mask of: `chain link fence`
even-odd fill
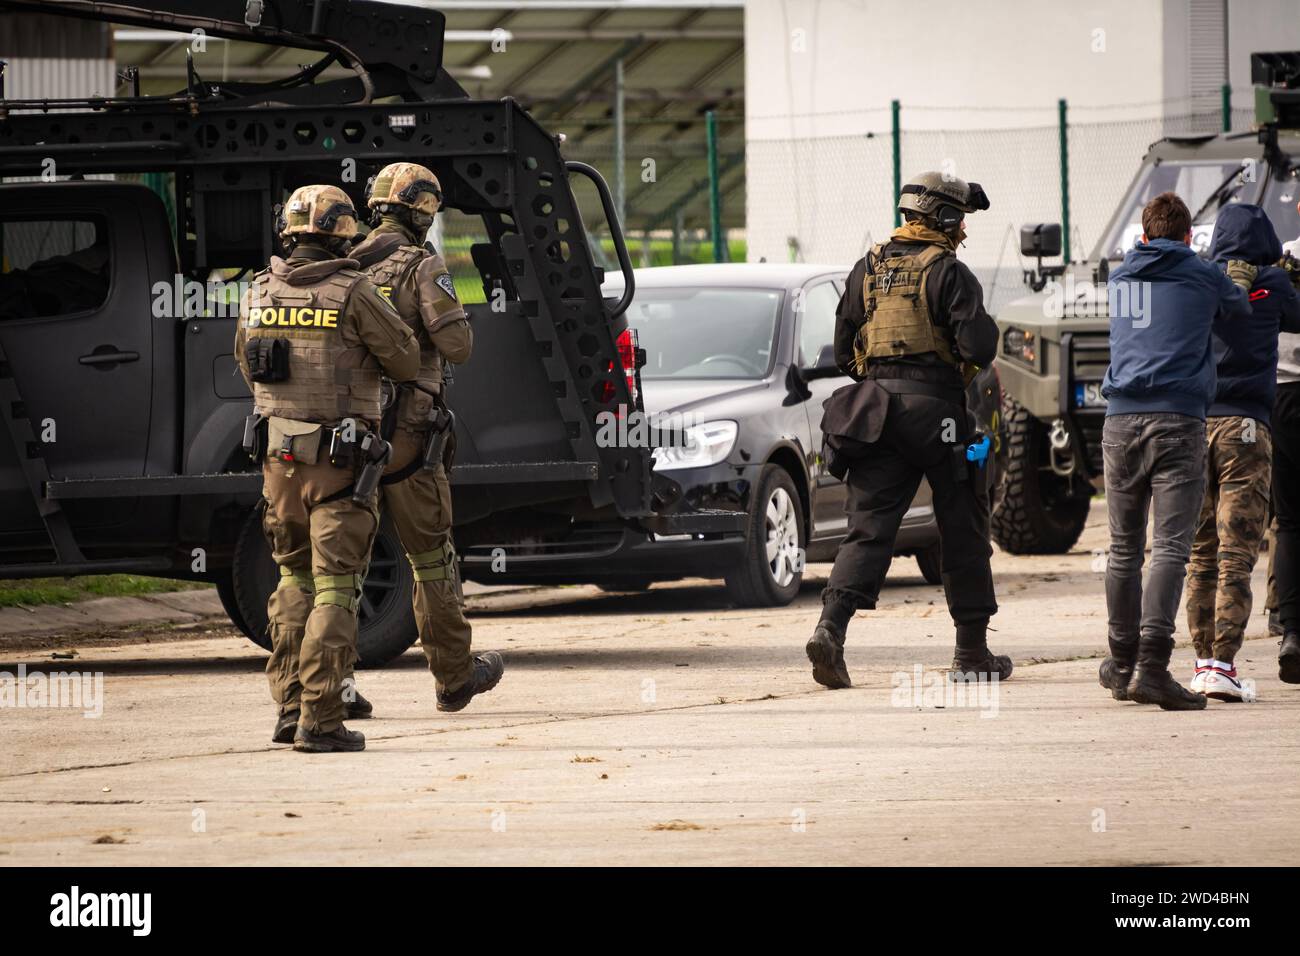
[[[747,143],[746,174],[750,196],[746,235],[750,260],[817,262],[848,265],[890,234],[894,226],[893,135],[889,109],[861,111],[861,134],[782,140],[751,140]],[[981,279],[991,311],[1023,294],[1022,270],[1032,265],[1019,256],[1019,229],[1029,222],[1063,222],[1063,174],[1061,129],[1054,109],[1044,109],[1042,123],[1000,127],[997,109],[989,110],[990,126],[976,129],[933,129],[920,122],[909,128],[909,112],[925,121],[924,109],[903,104],[899,134],[899,164],[903,181],[921,170],[937,170],[984,185],[992,207],[967,218],[968,237],[960,254]],[[1203,100],[1157,105],[1185,110],[1179,114],[1159,109],[1155,118],[1099,120],[1095,117],[1135,112],[1135,106],[1067,112],[1065,152],[1069,203],[1069,248],[1075,261],[1090,255],[1150,146],[1164,136],[1220,132],[1223,113]],[[1254,118],[1251,110],[1233,110],[1232,129],[1249,129]]]

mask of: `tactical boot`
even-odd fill
[[[1138,648],[1137,642],[1127,643],[1108,638],[1110,655],[1102,661],[1099,670],[1099,684],[1110,690],[1113,698],[1118,701],[1126,701],[1130,699],[1128,689],[1133,677]]]
[[[1268,629],[1270,636],[1276,636],[1280,637],[1284,636],[1284,630],[1280,620],[1280,614],[1279,609],[1274,608],[1268,612]]]
[[[342,752],[357,752],[365,749],[365,738],[363,734],[349,730],[341,724],[334,730],[327,733],[318,733],[299,727],[293,740],[294,751],[317,753]]]
[[[991,679],[995,677],[1000,681],[1008,679],[1013,671],[1013,662],[1009,656],[994,654],[986,648],[981,652],[974,652],[958,649],[955,653],[948,675],[951,680],[978,680],[981,676]]]
[[[296,730],[300,715],[300,710],[292,710],[279,717],[275,725],[272,742],[278,744],[293,744]]]
[[[459,688],[451,692],[438,692],[436,706],[438,710],[444,712],[455,712],[464,709],[477,694],[488,692],[497,686],[503,675],[504,663],[500,654],[496,652],[487,652],[473,657],[473,669],[471,677]]]
[[[352,701],[345,700],[345,717],[352,720],[367,719],[373,715],[373,705],[354,686],[351,689]]]
[[[1200,710],[1206,707],[1207,699],[1204,695],[1190,691],[1177,683],[1167,669],[1174,645],[1173,638],[1154,638],[1143,636],[1139,643],[1135,677],[1128,690],[1128,698],[1140,704],[1155,704],[1166,710]]]
[[[1013,664],[1009,656],[993,654],[987,646],[987,621],[980,623],[965,623],[956,625],[956,646],[951,667],[948,674],[950,680],[977,680],[982,676],[1006,681],[1013,673]]]
[[[830,689],[840,689],[852,687],[851,680],[845,663],[843,649],[846,634],[829,621],[821,620],[817,625],[812,636],[806,645],[806,653],[813,666],[813,676],[815,681]]]
[[[1281,644],[1279,655],[1279,676],[1282,681],[1291,684],[1300,684],[1300,632],[1291,632],[1286,635]]]

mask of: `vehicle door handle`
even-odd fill
[[[134,351],[118,351],[114,346],[101,346],[90,354],[81,356],[78,360],[80,364],[92,366],[110,366],[118,364],[138,361],[140,357],[139,353]]]

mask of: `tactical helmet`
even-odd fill
[[[948,228],[955,226],[960,222],[962,214],[989,209],[989,201],[981,186],[977,183],[971,183],[934,171],[926,171],[912,178],[901,190],[897,208],[899,212],[909,212],[938,221],[941,227]]]
[[[280,236],[306,234],[351,239],[358,231],[357,214],[347,194],[338,187],[327,185],[309,185],[297,188],[278,212],[276,225]]]
[[[439,209],[443,196],[438,179],[432,171],[421,165],[403,162],[391,164],[383,168],[367,187],[367,202],[372,210],[381,204],[392,204],[404,206],[426,215],[433,216]]]

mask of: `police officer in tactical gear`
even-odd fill
[[[272,652],[267,668],[272,695],[280,710],[272,741],[310,752],[364,750],[364,736],[344,728],[343,680],[356,652],[358,598],[379,520],[377,496],[359,494],[356,486],[362,466],[377,448],[381,411],[381,373],[406,382],[419,371],[419,345],[390,304],[346,254],[357,231],[357,216],[346,193],[336,187],[316,185],[297,188],[276,218],[287,258],[272,257],[269,267],[256,275],[242,300],[235,352],[253,394],[255,413],[247,432],[251,452],[263,462],[264,532],[280,571],[280,584],[268,601]]]
[[[501,655],[493,651],[471,656],[471,627],[466,619],[458,567],[451,537],[451,494],[447,474],[454,445],[454,421],[445,403],[444,361],[459,364],[468,360],[472,347],[472,332],[442,257],[422,242],[442,201],[441,187],[433,171],[414,163],[397,163],[384,167],[369,185],[368,202],[376,226],[351,254],[392,304],[420,344],[420,369],[413,381],[396,386],[395,405],[386,424],[393,447],[393,457],[383,481],[383,504],[391,515],[414,576],[413,605],[422,647],[436,683],[438,710],[459,712],[475,695],[493,689],[505,670]]]
[[[990,206],[981,186],[929,171],[903,187],[898,206],[906,221],[886,242],[875,245],[853,269],[837,311],[835,350],[837,364],[857,382],[839,390],[826,402],[823,423],[831,471],[846,482],[849,534],[839,548],[823,597],[824,611],[806,648],[815,680],[829,688],[851,687],[843,653],[847,624],[856,609],[873,609],[892,558],[897,531],[923,476],[929,480],[942,541],[942,578],[957,637],[952,671],[962,675],[1011,676],[1011,659],[991,654],[986,643],[986,625],[996,606],[989,562],[987,468],[972,460],[986,449],[966,408],[964,386],[976,369],[992,362],[998,341],[997,326],[983,308],[981,284],[955,255],[964,235],[964,215]]]

